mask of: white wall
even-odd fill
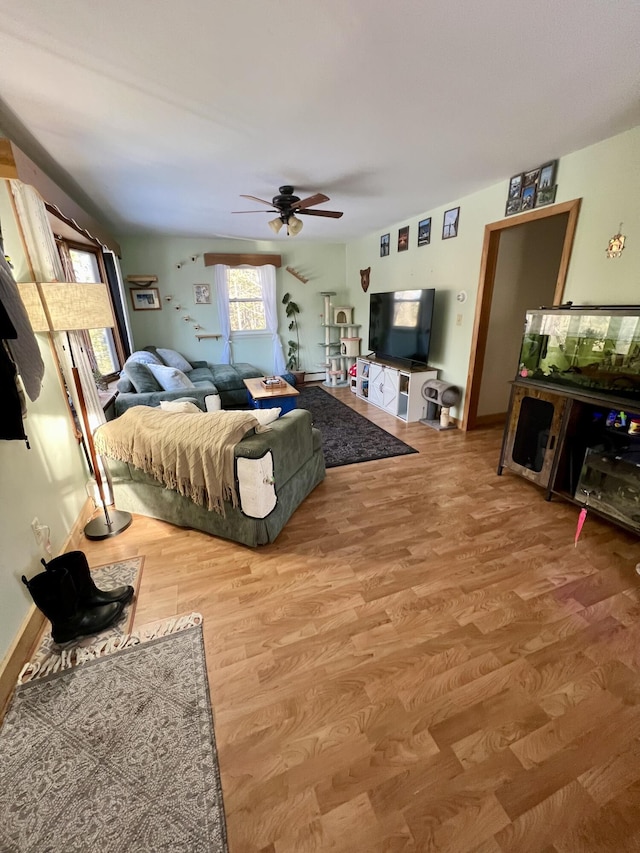
[[[20,580],[22,574],[31,577],[43,568],[38,562],[45,553],[36,545],[31,528],[34,517],[51,528],[51,543],[54,556],[60,551],[86,499],[85,485],[87,477],[79,446],[72,434],[70,420],[47,338],[43,335],[37,335],[45,367],[44,381],[40,397],[34,403],[27,399],[28,416],[24,424],[31,448],[19,441],[0,441],[0,544],[0,659],[4,657],[30,608],[31,598]],[[15,265],[14,275],[21,280],[29,280],[24,255],[14,222],[9,194],[4,181],[0,181],[0,221],[6,250]]]
[[[135,346],[139,348],[149,345],[172,347],[191,360],[198,359],[214,363],[219,362],[222,349],[222,341],[206,340],[198,342],[193,325],[181,319],[186,315],[193,317],[203,328],[199,334],[220,332],[213,282],[213,267],[204,267],[203,255],[207,252],[259,253],[276,253],[282,255],[282,267],[277,270],[277,288],[281,336],[286,357],[289,334],[282,297],[288,291],[301,309],[299,317],[302,368],[309,372],[320,372],[321,349],[318,345],[325,337],[320,325],[323,303],[321,291],[335,291],[338,299],[345,299],[345,245],[306,243],[297,237],[271,241],[247,241],[176,237],[141,237],[122,238],[122,275],[157,274],[162,304],[161,311],[132,311],[130,300],[128,306]],[[273,372],[272,344],[268,336],[253,336],[233,342],[233,358],[235,362],[250,362],[267,374]],[[195,305],[192,286],[197,283],[210,283],[212,299],[211,305]],[[285,270],[289,265],[309,281],[305,285]],[[194,254],[199,256],[195,264],[189,260]],[[183,307],[179,311],[172,307],[178,303]],[[171,303],[164,300],[169,294],[173,297]],[[180,269],[176,269],[176,263],[185,263]]]
[[[440,377],[464,389],[466,384],[485,225],[504,218],[509,176],[504,181],[439,208],[416,213],[415,217],[395,223],[347,246],[347,286],[358,317],[364,318],[363,336],[366,344],[369,298],[359,287],[359,270],[371,266],[371,291],[397,290],[407,288],[436,287],[437,294],[430,362],[440,370]],[[640,237],[640,132],[639,127],[600,143],[563,157],[558,164],[556,202],[583,198],[564,297],[577,303],[606,304],[640,304],[640,282],[638,276]],[[458,238],[441,240],[444,210],[459,205],[461,209]],[[619,260],[607,260],[605,253],[608,240],[618,229],[621,221],[627,238],[627,247]],[[432,217],[431,245],[417,247],[417,223],[428,216]],[[398,255],[396,248],[398,227],[410,225],[410,249]],[[379,258],[379,236],[391,231],[391,255]],[[459,290],[466,290],[469,298],[462,306],[455,300]],[[522,163],[523,170],[538,164]],[[457,314],[462,314],[461,325],[456,324]],[[461,416],[462,405],[453,414]]]

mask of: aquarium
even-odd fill
[[[526,321],[517,378],[527,379],[563,388],[633,400],[640,400],[640,307],[592,306],[564,307],[526,311]]]

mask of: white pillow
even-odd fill
[[[162,364],[161,360],[154,353],[147,351],[135,351],[128,357],[126,362],[134,362],[148,364]]]
[[[255,428],[255,432],[258,433],[269,431],[268,425],[274,421],[277,420],[281,412],[281,408],[267,408],[265,409],[253,409],[251,413],[259,422],[259,426]]]
[[[175,350],[163,348],[155,348],[158,354],[167,365],[188,374],[194,367],[179,353]]]
[[[181,371],[172,367],[150,363],[145,366],[151,371],[163,390],[168,391],[182,391],[182,390],[195,387],[194,383]]]
[[[198,413],[202,414],[202,410],[195,404],[188,401],[161,401],[159,405],[162,410],[174,413]]]

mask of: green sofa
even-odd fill
[[[236,467],[239,458],[252,460],[261,459],[270,452],[273,459],[273,475],[277,500],[274,509],[264,518],[249,517],[240,509],[225,503],[225,517],[194,503],[189,499],[167,488],[159,481],[129,464],[106,458],[112,480],[115,504],[119,509],[160,519],[181,527],[192,528],[253,547],[273,542],[296,509],[307,496],[325,478],[325,466],[319,430],[312,427],[311,415],[307,410],[299,409],[287,413],[272,423],[267,431],[245,436],[235,447]]]
[[[140,393],[136,392],[130,380],[123,373],[116,386],[118,391],[113,410],[114,417],[119,416],[130,407],[140,405],[156,407],[160,401],[181,399],[185,397],[194,398],[203,410],[205,397],[220,394],[222,408],[227,409],[247,406],[247,390],[243,380],[247,378],[256,378],[265,374],[249,363],[225,364],[209,364],[205,361],[195,361],[190,363],[194,369],[187,374],[196,387],[174,391],[157,390]]]

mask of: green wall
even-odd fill
[[[135,311],[128,305],[135,348],[152,345],[175,348],[190,360],[199,359],[214,363],[219,362],[222,349],[222,341],[196,339],[195,334],[218,333],[220,328],[213,284],[213,267],[205,267],[203,257],[206,252],[260,253],[276,253],[282,256],[282,265],[276,276],[281,335],[286,358],[288,333],[284,307],[281,303],[283,294],[289,291],[302,310],[299,318],[302,368],[309,372],[320,372],[321,349],[318,345],[324,338],[320,317],[323,309],[322,291],[335,291],[337,299],[345,296],[345,245],[306,243],[296,238],[274,241],[248,241],[177,237],[126,237],[121,239],[123,275],[156,274],[163,307],[158,311]],[[254,335],[236,339],[233,345],[233,361],[253,363],[267,375],[273,371],[272,343],[269,336]],[[211,305],[195,305],[193,295],[193,284],[210,283],[212,301]],[[304,284],[285,270],[289,265],[309,281]],[[182,320],[185,315],[192,317],[204,328],[197,333],[192,323]],[[198,259],[193,263],[190,258],[196,255]]]
[[[369,297],[359,288],[359,270],[371,266],[371,281],[369,292],[430,287],[437,288],[435,323],[430,362],[440,370],[440,377],[464,389],[467,377],[485,225],[503,219],[510,175],[505,175],[505,181],[468,196],[453,200],[445,206],[419,212],[413,218],[390,224],[384,230],[348,244],[346,275],[348,293],[358,316],[367,324]],[[558,163],[556,202],[583,198],[568,276],[565,298],[577,304],[640,304],[639,253],[640,245],[640,127],[564,157]],[[459,237],[441,240],[444,210],[460,205]],[[609,238],[618,231],[621,221],[628,245],[619,260],[606,259],[605,251]],[[431,245],[417,247],[417,223],[428,216],[432,217]],[[410,246],[408,251],[396,253],[398,227],[410,225]],[[380,235],[391,232],[391,254],[385,258],[379,258]],[[464,304],[457,303],[456,296],[463,289],[469,296]],[[366,344],[368,333],[366,325],[361,331]],[[524,170],[538,164],[523,164]],[[463,322],[456,323],[460,313]]]
[[[30,610],[31,599],[20,579],[22,574],[30,577],[42,570],[39,560],[46,553],[35,543],[31,523],[36,516],[42,524],[50,526],[52,553],[58,555],[86,500],[85,484],[88,478],[80,447],[72,433],[70,420],[47,336],[39,334],[37,338],[45,367],[45,372],[41,394],[34,403],[28,399],[25,426],[31,449],[19,441],[0,441],[0,544],[0,661],[4,656]],[[23,249],[14,221],[10,195],[5,182],[0,181],[0,222],[7,252],[14,263],[14,277],[22,282],[30,279]]]

